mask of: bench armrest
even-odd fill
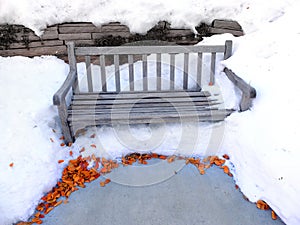
[[[229,69],[225,67],[224,70],[225,73],[229,80],[242,91],[242,98],[240,104],[240,111],[244,111],[248,110],[251,106],[251,98],[255,98],[256,96],[256,92],[255,88],[254,88],[248,84],[241,78],[234,73],[234,72]]]
[[[77,79],[76,71],[71,69],[66,79],[62,85],[56,93],[54,94],[53,99],[53,104],[59,106],[63,103],[65,102],[65,98],[71,87],[74,87],[74,85]]]

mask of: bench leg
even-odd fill
[[[73,139],[69,125],[67,121],[67,114],[66,107],[62,106],[59,106],[58,108],[60,120],[61,121],[62,131],[65,139],[64,139],[66,144],[71,143],[73,143]]]

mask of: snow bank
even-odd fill
[[[63,159],[68,160],[69,151],[59,146],[59,133],[53,133],[52,128],[57,129],[56,117],[57,113],[51,101],[52,95],[64,80],[68,68],[64,62],[54,57],[39,57],[32,59],[21,57],[4,58],[0,56],[0,116],[1,120],[0,127],[1,132],[0,145],[0,169],[1,173],[0,178],[0,225],[8,225],[21,220],[26,220],[34,211],[35,207],[43,195],[53,187],[61,176],[62,169],[64,164],[57,164],[59,159]],[[54,142],[49,141],[51,137]],[[13,162],[13,166],[9,165]]]
[[[229,0],[225,1],[219,0],[210,1],[204,0],[182,0],[174,2],[173,0],[163,0],[151,1],[131,0],[127,1],[117,0],[93,0],[87,1],[77,0],[69,1],[53,0],[49,1],[41,0],[1,0],[0,11],[0,23],[6,23],[21,24],[33,29],[38,35],[48,25],[65,22],[84,22],[89,21],[97,25],[113,21],[119,21],[129,26],[131,32],[145,32],[155,25],[160,20],[164,20],[168,21],[175,27],[182,27],[194,29],[201,22],[205,22],[209,23],[214,19],[229,19],[238,20],[246,33],[253,31],[260,27],[262,22],[267,22],[272,21],[284,14],[285,8],[297,0],[274,0],[271,2],[263,2],[259,0]]]

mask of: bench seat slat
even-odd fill
[[[150,97],[163,97],[161,98],[168,97],[176,98],[181,97],[208,97],[212,95],[209,92],[205,91],[201,92],[162,92],[142,93],[138,93],[134,92],[117,94],[99,94],[79,95],[74,95],[73,98],[75,100],[82,100],[89,99],[87,100],[104,99],[121,99],[134,98],[134,99]]]

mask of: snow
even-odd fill
[[[0,163],[0,222],[4,225],[27,219],[31,215],[41,196],[55,185],[64,166],[70,158],[69,151],[74,151],[74,157],[78,156],[78,150],[83,146],[87,147],[84,154],[95,154],[112,158],[116,158],[133,151],[147,152],[151,151],[169,155],[174,154],[191,155],[229,154],[231,171],[242,192],[253,202],[264,199],[286,224],[293,225],[300,224],[300,196],[299,170],[300,146],[298,141],[300,120],[298,116],[300,109],[297,71],[300,33],[300,28],[296,22],[299,18],[300,3],[296,1],[273,1],[267,2],[243,0],[217,1],[188,1],[182,2],[160,1],[151,2],[135,1],[126,2],[116,1],[91,1],[82,6],[80,1],[65,2],[57,1],[15,1],[1,0],[0,11],[0,22],[24,24],[39,33],[46,25],[66,21],[91,21],[97,24],[113,21],[120,21],[127,24],[133,32],[144,32],[155,24],[158,20],[165,19],[171,22],[173,26],[193,27],[201,21],[210,21],[215,18],[228,18],[238,20],[246,32],[245,36],[237,38],[227,34],[206,38],[203,43],[208,44],[223,44],[225,40],[232,39],[234,43],[234,55],[223,63],[257,89],[257,96],[250,111],[233,114],[222,123],[198,125],[193,123],[187,124],[171,124],[163,126],[156,125],[112,128],[105,126],[95,129],[89,129],[85,135],[80,136],[71,148],[60,146],[60,131],[56,109],[52,104],[52,96],[62,83],[68,71],[68,67],[62,60],[49,56],[31,58],[19,57],[0,57],[0,125],[1,134],[0,145],[1,152]],[[241,94],[224,78],[224,74],[218,73],[216,79],[221,89],[226,107],[236,108]],[[82,82],[84,82],[84,66],[81,62],[78,66]],[[94,133],[98,134],[95,139],[88,138]],[[120,70],[126,74],[126,64]],[[59,159],[64,159],[65,163],[57,164]],[[97,143],[97,149],[88,146]],[[95,65],[92,70],[100,69]],[[134,66],[139,67],[139,61]],[[223,67],[219,65],[218,72]],[[178,85],[183,81],[177,80]],[[15,163],[11,168],[10,163]],[[149,69],[155,68],[150,65]]]
[[[24,25],[34,30],[37,34],[41,34],[43,29],[48,25],[65,22],[84,22],[89,21],[97,25],[113,21],[119,21],[129,26],[131,32],[145,32],[154,26],[160,20],[165,20],[170,22],[173,27],[184,27],[193,29],[201,22],[211,23],[213,19],[229,19],[238,20],[246,33],[256,30],[264,23],[273,21],[284,14],[286,8],[297,0],[272,0],[272,2],[263,2],[259,0],[230,0],[224,1],[220,0],[216,1],[198,0],[182,0],[178,1],[166,0],[147,1],[133,0],[124,1],[120,0],[92,0],[83,3],[83,0],[64,1],[56,0],[49,1],[41,0],[31,1],[33,0],[1,0],[0,9],[0,20],[3,24],[7,22]]]

